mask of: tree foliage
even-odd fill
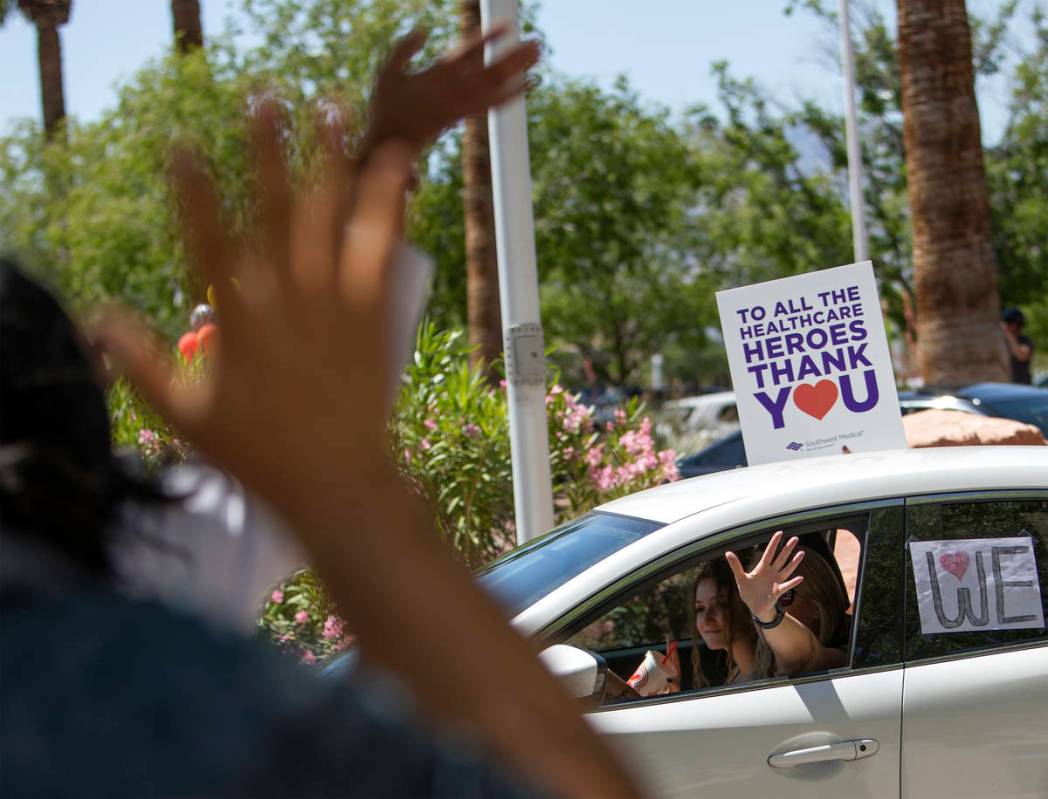
[[[719,90],[717,103],[676,116],[643,101],[624,79],[610,88],[551,74],[528,98],[537,246],[547,338],[565,351],[585,352],[611,382],[641,382],[649,355],[663,352],[668,376],[714,382],[723,372],[723,357],[704,331],[716,327],[713,290],[851,261],[842,118],[816,103],[778,104],[753,82],[735,77],[724,63],[711,72]],[[154,60],[122,85],[115,106],[91,124],[70,123],[68,141],[45,146],[38,124],[22,124],[0,138],[0,248],[20,251],[50,274],[71,301],[82,306],[116,296],[149,313],[170,336],[180,332],[202,287],[188,283],[164,171],[172,143],[189,140],[210,158],[234,219],[251,215],[243,114],[264,91],[287,99],[295,168],[308,174],[312,161],[311,129],[317,116],[341,105],[363,119],[372,72],[396,36],[421,23],[434,29],[430,53],[454,36],[455,2],[369,0],[244,0],[245,18],[260,45],[246,50],[210,34],[207,47],[186,57]],[[1046,102],[1045,21],[1035,14],[1035,50],[1008,62],[1008,29],[1017,6],[1008,0],[991,20],[974,24],[977,67],[982,75],[1008,70],[1011,104],[1004,137],[986,153],[1003,302],[1025,306],[1034,328],[1047,322],[1048,257],[1043,246]],[[893,318],[902,326],[904,297],[911,293],[911,250],[894,34],[876,3],[859,3],[854,22],[866,182],[865,205],[881,290]],[[437,271],[429,313],[446,328],[466,323],[460,130],[449,132],[420,164],[420,184],[410,208],[409,235],[436,259]],[[796,0],[831,24],[836,20],[826,0]]]

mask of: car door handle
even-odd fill
[[[880,747],[876,739],[856,739],[825,745],[787,751],[769,756],[768,763],[772,768],[791,768],[808,764],[832,761],[848,761],[866,758],[876,753]]]

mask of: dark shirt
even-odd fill
[[[1031,366],[1033,358],[1033,343],[1031,339],[1024,335],[1018,335],[1017,340],[1020,345],[1024,345],[1030,347],[1030,357],[1025,361],[1021,361],[1014,356],[1009,349],[1009,354],[1011,366],[1011,382],[1015,383],[1028,385],[1032,384],[1032,377]]]
[[[109,591],[80,591],[68,597],[4,603],[0,619],[3,646],[0,650],[0,797],[86,796],[103,797],[248,796],[442,797],[530,796],[514,775],[494,769],[474,746],[428,729],[387,683],[357,673],[351,683],[326,681],[260,642],[222,634],[156,603],[132,601]]]

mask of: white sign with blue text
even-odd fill
[[[930,541],[913,541],[909,542],[922,634],[954,633],[986,630],[1035,629],[1045,628],[1044,616],[1032,537]]]
[[[810,456],[902,448],[906,445],[890,356],[871,261],[854,264],[719,292],[717,300],[747,458],[750,465]]]

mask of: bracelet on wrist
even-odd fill
[[[782,621],[785,615],[785,609],[777,600],[774,605],[775,615],[773,619],[766,622],[762,620],[755,614],[750,615],[753,621],[760,629],[769,630],[778,626]]]

